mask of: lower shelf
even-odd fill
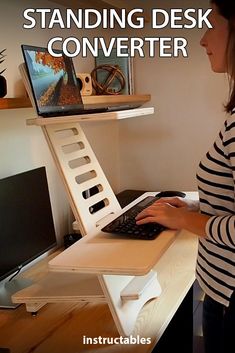
[[[80,274],[79,276],[73,273],[51,273],[49,272],[43,279],[37,282],[33,285],[22,290],[18,292],[12,296],[12,301],[15,303],[40,303],[69,302],[71,301],[76,302],[84,301],[89,302],[105,302],[105,298],[99,282],[97,276],[93,275]]]

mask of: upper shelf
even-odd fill
[[[100,105],[111,104],[135,103],[139,103],[143,104],[151,100],[151,96],[147,94],[145,95],[119,95],[115,96],[109,95],[110,96],[105,95],[95,96],[83,96],[83,103],[87,105],[100,104]],[[30,107],[32,106],[30,101],[29,98],[23,97],[21,98],[0,98],[0,109],[10,109],[25,108]]]
[[[58,124],[71,123],[85,121],[98,121],[117,120],[137,117],[147,115],[151,115],[155,112],[153,107],[149,107],[147,108],[141,108],[124,110],[118,111],[99,113],[87,114],[68,116],[61,117],[41,118],[27,119],[27,125],[45,126],[47,125]]]

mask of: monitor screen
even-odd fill
[[[27,71],[33,94],[36,107],[39,115],[54,113],[63,114],[70,110],[71,114],[75,110],[82,109],[83,105],[78,82],[73,64],[72,59],[61,53],[62,57],[54,57],[50,55],[46,48],[32,46],[22,45],[22,49]]]
[[[17,271],[17,270],[56,245],[56,239],[49,194],[45,166],[9,177],[0,180],[0,280],[5,278]]]

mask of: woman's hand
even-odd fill
[[[181,229],[185,229],[194,233],[200,236],[205,236],[205,232],[206,224],[210,217],[199,213],[199,205],[198,201],[197,201],[175,197],[170,198],[162,198],[158,200],[153,204],[149,207],[145,209],[137,215],[136,220],[137,225],[156,222],[161,224],[170,229],[178,230]]]
[[[161,198],[154,203],[167,203],[178,208],[183,207],[190,211],[199,211],[199,201],[180,197],[170,197],[166,198]]]
[[[187,213],[187,208],[184,203],[180,200],[176,200],[174,197],[175,200],[171,203],[172,204],[158,200],[153,204],[149,207],[145,209],[137,215],[136,220],[136,224],[140,225],[148,223],[155,223],[153,222],[159,223],[170,229],[179,229],[183,228],[183,218],[186,211]]]

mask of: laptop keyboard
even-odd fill
[[[155,202],[157,198],[153,196],[149,196],[144,199],[107,225],[101,230],[104,232],[123,235],[132,238],[139,239],[152,240],[156,238],[162,231],[167,228],[157,223],[150,223],[143,225],[137,225],[135,218],[141,211]]]

